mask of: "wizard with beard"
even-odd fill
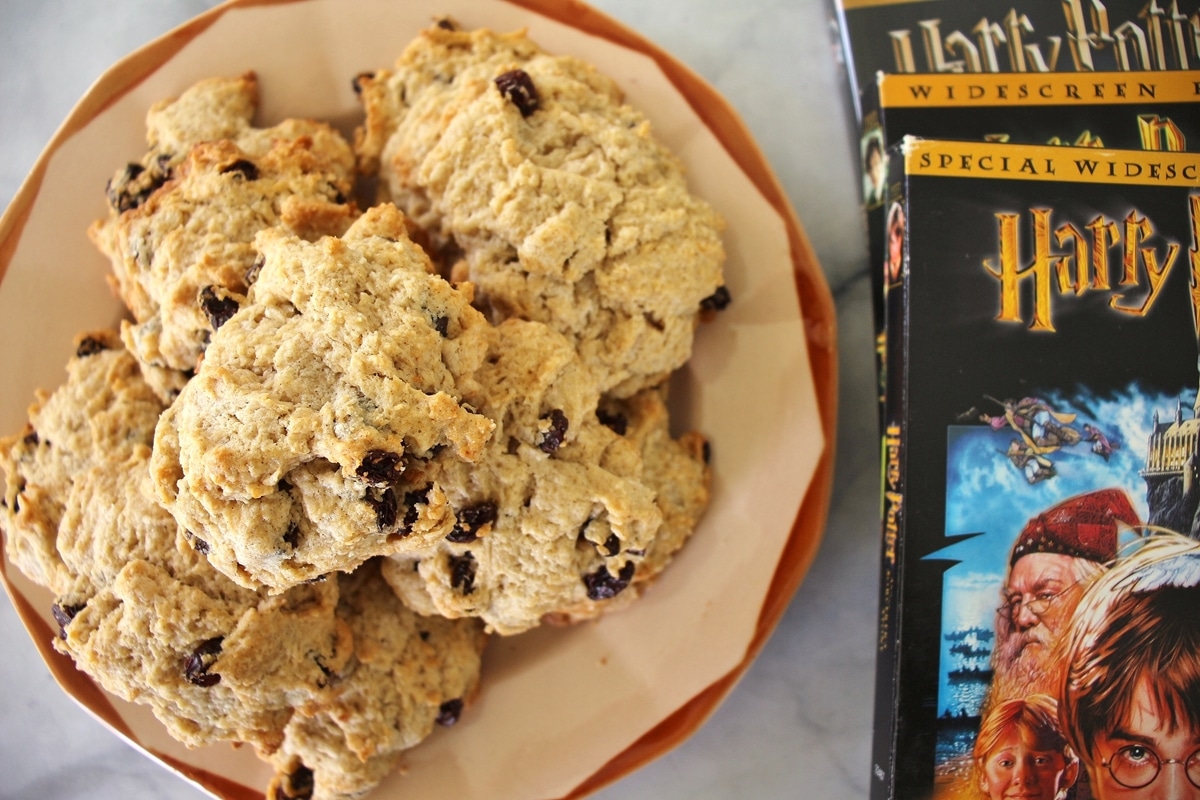
[[[1120,526],[1136,527],[1141,524],[1125,491],[1113,488],[1074,496],[1031,518],[1023,528],[1010,553],[1009,566],[996,615],[996,645],[992,655],[993,681],[981,713],[1007,700],[1037,694],[1055,695],[1061,683],[1063,666],[1054,660],[1055,648],[1085,590],[1116,558]]]

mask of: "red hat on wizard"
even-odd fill
[[[1102,563],[1110,561],[1116,557],[1118,542],[1118,523],[1135,527],[1141,523],[1125,491],[1118,489],[1105,489],[1072,497],[1029,520],[1023,529],[1011,553],[1010,566],[1023,556],[1033,553],[1052,553],[1082,558]]]

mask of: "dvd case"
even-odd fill
[[[1093,732],[1066,712],[1098,681],[1067,657],[1072,635],[1094,644],[1096,636],[1080,634],[1087,604],[1130,546],[1160,530],[1189,546],[1200,533],[1200,154],[905,138],[890,151],[889,204],[896,210],[895,267],[888,283],[887,388],[882,472],[884,533],[881,561],[875,730],[871,797],[891,799],[992,797],[989,752],[1014,706],[1054,727],[1057,772],[1024,796],[1089,798],[1098,781],[1139,779],[1118,770],[1120,751],[1093,747]],[[1200,684],[1183,688],[1186,724],[1200,727]],[[1173,574],[1200,578],[1200,555],[1191,554]],[[1200,636],[1193,635],[1182,656],[1200,661]],[[1197,771],[1184,752],[1173,780]],[[1133,577],[1119,586],[1175,581]],[[1194,628],[1200,619],[1193,604],[1186,611]]]
[[[861,120],[859,93],[880,73],[1034,73],[1174,70],[1200,67],[1200,5],[1194,0],[1064,0],[1055,3],[1018,0],[833,0],[852,101]]]
[[[872,289],[880,398],[883,391],[884,317],[883,302],[888,211],[885,200],[888,149],[906,135],[927,138],[1175,151],[1200,148],[1200,70],[1163,71],[1032,74],[878,74],[863,93],[863,112],[859,143]]]

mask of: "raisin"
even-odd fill
[[[704,440],[702,447],[702,458],[705,464],[711,464],[712,453],[710,441]]]
[[[239,309],[239,304],[236,299],[223,293],[219,295],[216,287],[210,285],[201,289],[198,299],[202,309],[206,315],[213,331],[217,330],[228,321]]]
[[[190,543],[194,550],[202,555],[207,555],[211,549],[208,543],[204,540],[198,537],[190,531],[185,531],[185,537]]]
[[[398,511],[396,496],[394,491],[390,486],[382,490],[369,488],[363,499],[375,510],[377,525],[382,530],[392,528],[397,521]]]
[[[118,181],[123,184],[127,184],[135,180],[144,172],[145,168],[140,164],[131,162],[127,164],[123,173]]]
[[[90,356],[108,349],[107,345],[102,341],[91,336],[85,336],[78,343],[75,353],[76,357],[82,358]]]
[[[438,315],[432,319],[433,326],[443,338],[448,336],[449,317],[442,315]]]
[[[298,548],[300,541],[300,529],[297,523],[293,521],[289,525],[282,538],[293,550]]]
[[[352,81],[352,89],[356,95],[361,95],[362,89],[362,82],[365,80],[372,80],[375,76],[375,72],[365,71],[355,75]]]
[[[457,26],[451,18],[441,18],[436,21],[436,26],[441,29],[451,31],[459,30]]]
[[[315,789],[315,784],[313,771],[301,763],[289,774],[284,777],[279,788],[283,795],[277,796],[277,800],[311,800]]]
[[[612,430],[619,436],[625,436],[628,426],[628,420],[623,414],[615,413],[611,414],[597,408],[596,415],[600,423]]]
[[[549,428],[542,432],[542,437],[538,444],[539,449],[548,454],[554,453],[562,444],[568,429],[568,421],[564,413],[559,409],[554,409],[540,418],[549,421]]]
[[[155,173],[147,173],[142,164],[130,163],[119,177],[110,180],[106,186],[106,196],[111,207],[119,213],[123,213],[138,208],[160,187],[169,179],[169,172]]]
[[[468,543],[474,541],[478,538],[478,531],[483,525],[491,523],[497,519],[498,511],[496,504],[491,501],[484,501],[458,511],[456,523],[453,529],[445,538],[449,541],[459,543]]]
[[[196,647],[192,654],[185,660],[184,669],[184,674],[188,681],[195,685],[208,688],[220,682],[220,675],[216,673],[209,673],[208,670],[212,665],[221,651],[224,637],[217,636],[206,640]]]
[[[621,545],[621,541],[618,535],[614,533],[607,538],[602,547],[604,551],[602,554],[610,557],[617,555],[620,551]]]
[[[39,434],[35,431],[31,431],[24,436],[22,440],[24,445],[31,448],[36,448],[40,442]]]
[[[53,617],[58,624],[60,629],[60,638],[66,640],[66,633],[65,629],[78,613],[84,608],[84,604],[62,604],[55,602],[50,609]]]
[[[221,168],[220,174],[233,174],[241,176],[245,180],[253,181],[258,179],[259,173],[257,166],[252,162],[246,159],[239,159]]]
[[[422,630],[417,633],[423,642],[428,642],[430,638],[430,631]]]
[[[620,569],[618,575],[614,576],[602,565],[596,572],[583,576],[589,599],[596,601],[610,599],[628,587],[629,583],[634,575],[635,565],[633,561],[627,561]]]
[[[416,522],[419,516],[419,511],[416,506],[421,503],[428,503],[428,498],[429,486],[422,489],[416,490],[405,493],[404,502],[407,508],[402,524],[407,532],[411,532],[411,528]]]
[[[393,452],[375,449],[367,452],[363,457],[356,471],[358,478],[373,486],[384,488],[399,480],[404,468],[400,455]]]
[[[464,704],[462,698],[456,698],[441,703],[439,707],[439,712],[436,718],[437,724],[447,727],[452,726],[458,722],[463,710]]]
[[[474,557],[469,551],[460,556],[449,556],[449,563],[452,587],[458,589],[465,595],[470,595],[474,590],[474,583],[476,572],[476,566]]]
[[[262,269],[265,265],[265,258],[260,254],[247,270],[244,277],[247,286],[253,285],[256,281]]]
[[[720,311],[726,308],[731,302],[731,295],[727,287],[722,285],[711,295],[703,299],[700,304],[701,310],[708,311]]]
[[[495,83],[501,93],[518,108],[523,117],[527,117],[539,109],[540,101],[537,92],[529,75],[525,71],[518,69],[503,73],[495,79]]]

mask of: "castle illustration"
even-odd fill
[[[1161,526],[1200,538],[1200,522],[1197,518],[1197,508],[1200,504],[1200,394],[1198,394],[1190,418],[1184,419],[1183,404],[1177,401],[1173,418],[1169,421],[1161,420],[1158,411],[1154,412],[1148,441],[1145,465],[1141,473],[1147,485],[1147,499],[1150,512],[1149,524]]]

